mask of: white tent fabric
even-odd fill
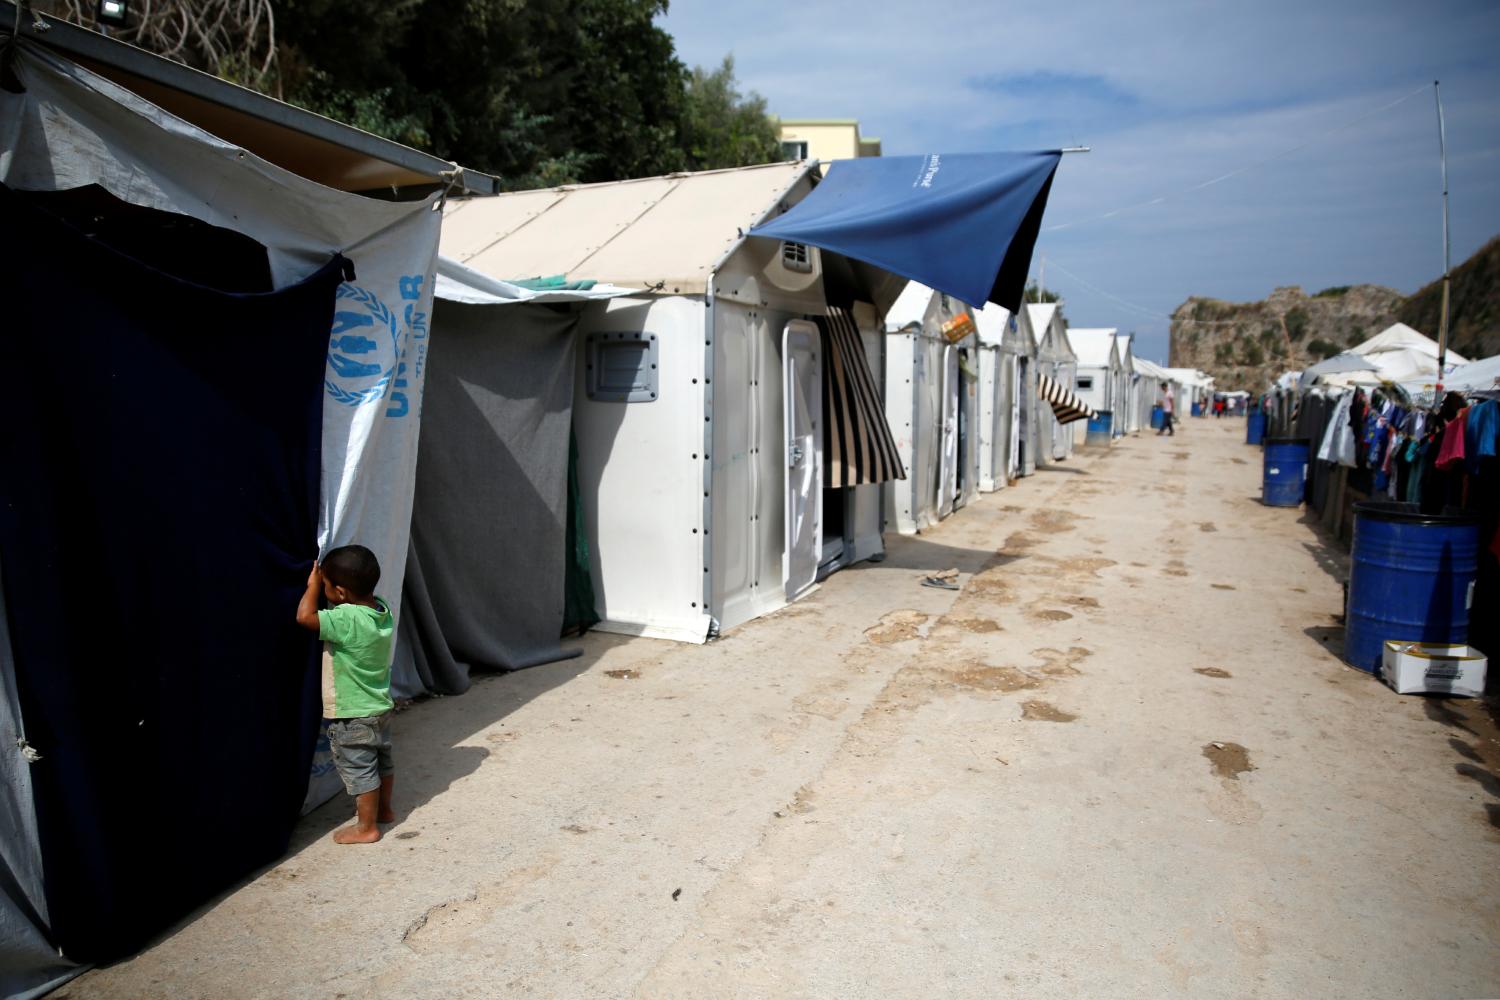
[[[1500,354],[1459,366],[1445,379],[1445,389],[1466,393],[1500,393]]]
[[[1435,341],[1404,324],[1397,323],[1341,355],[1312,367],[1311,371],[1350,355],[1365,360],[1369,367],[1355,370],[1345,367],[1317,371],[1320,384],[1339,387],[1377,385],[1387,382],[1419,388],[1421,384],[1436,382],[1438,346]],[[1449,350],[1445,359],[1450,371],[1456,366],[1467,362],[1466,358]],[[1341,365],[1357,364],[1352,360],[1344,360]]]
[[[420,202],[392,203],[334,190],[304,179],[171,115],[129,91],[23,38],[14,45],[12,66],[24,90],[0,92],[0,181],[18,190],[51,191],[98,185],[125,202],[188,216],[248,235],[266,247],[275,287],[293,284],[324,265],[336,249],[354,261],[358,278],[339,290],[326,379],[319,544],[324,549],[356,540],[375,551],[383,567],[382,594],[398,608],[410,521],[417,432],[441,213],[433,210],[438,194]],[[24,744],[9,735],[20,723],[9,642],[0,641],[0,720],[4,720],[3,800],[21,813],[0,835],[8,881],[0,890],[0,992],[19,996],[55,984],[68,965],[55,954],[41,955],[11,928],[45,922]],[[276,358],[256,358],[249,344],[244,377]]]

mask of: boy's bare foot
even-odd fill
[[[388,807],[380,811],[377,817],[377,822],[383,824],[389,824],[395,822],[397,817],[394,811]]]
[[[336,830],[332,837],[335,843],[342,844],[371,844],[379,841],[382,836],[381,831],[373,825],[367,828],[362,828],[356,823]]]

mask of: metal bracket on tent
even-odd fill
[[[34,763],[38,762],[42,759],[42,755],[34,748],[33,749],[24,737],[18,737],[16,741],[16,745],[24,759],[29,763]]]

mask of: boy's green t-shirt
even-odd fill
[[[377,716],[393,708],[389,692],[394,621],[386,600],[376,597],[377,608],[354,604],[342,604],[319,612],[319,638],[327,643],[323,669],[323,712],[327,719]]]

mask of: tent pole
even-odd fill
[[[1445,132],[1439,82],[1434,80],[1434,89],[1439,130],[1440,155],[1442,175],[1443,255],[1444,259],[1442,293],[1438,345],[1438,367],[1434,402],[1440,404],[1443,389],[1449,322],[1450,294],[1450,267],[1451,245],[1449,228],[1448,191]]]

